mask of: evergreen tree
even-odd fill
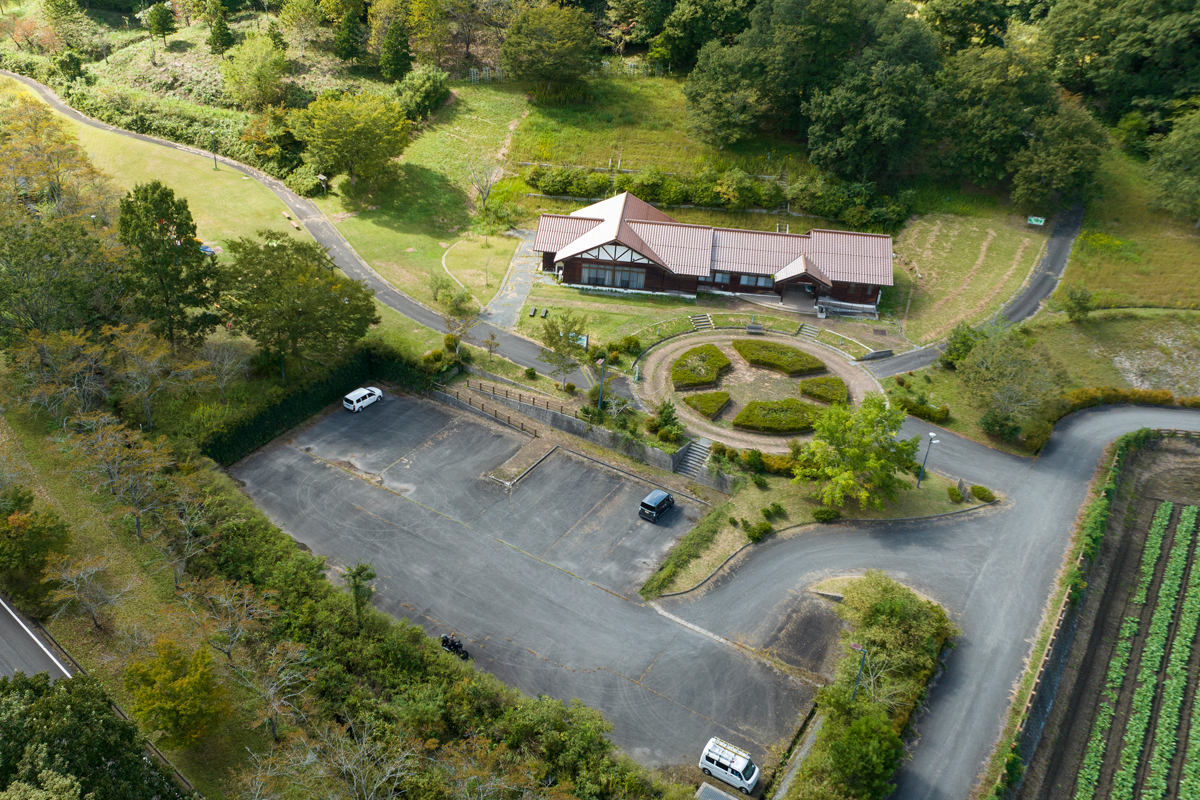
[[[167,36],[177,31],[174,15],[163,3],[158,3],[151,7],[146,16],[146,24],[151,35],[157,37],[161,36],[165,45]]]
[[[337,57],[344,61],[355,61],[363,55],[363,28],[357,17],[351,14],[346,14],[339,23],[336,30],[334,44],[334,50]]]
[[[410,71],[412,64],[412,58],[409,46],[408,35],[403,22],[399,20],[393,20],[387,30],[381,46],[380,63],[380,70],[385,79],[393,81],[403,78]]]
[[[268,27],[266,35],[276,49],[281,52],[286,52],[287,47],[287,43],[278,25],[275,20],[271,20]]]
[[[213,55],[221,55],[233,46],[234,42],[234,37],[228,26],[224,14],[218,15],[213,23],[211,33],[207,40],[210,50]]]

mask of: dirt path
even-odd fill
[[[808,437],[794,434],[771,435],[731,429],[714,424],[681,402],[670,381],[671,365],[687,350],[705,343],[715,343],[727,354],[734,365],[733,370],[722,375],[722,382],[750,383],[759,375],[776,373],[746,364],[730,345],[734,338],[746,338],[735,331],[716,331],[678,337],[654,350],[642,363],[643,382],[636,389],[643,403],[652,408],[668,397],[676,400],[677,413],[685,423],[690,434],[705,437],[740,448],[755,448],[772,453],[787,453],[789,440]],[[827,364],[829,374],[839,377],[847,384],[853,402],[858,403],[869,392],[879,390],[878,384],[862,368],[850,363],[831,351],[796,337],[767,334],[764,338],[794,347],[819,358]]]

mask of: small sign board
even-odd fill
[[[1029,216],[1027,219],[1027,224],[1035,226],[1044,226],[1045,222],[1045,217]]]
[[[570,334],[572,341],[581,346],[584,350],[588,350],[588,335],[584,334]]]

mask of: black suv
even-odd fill
[[[653,523],[657,523],[674,505],[674,497],[663,490],[654,490],[644,498],[639,507],[639,516]]]

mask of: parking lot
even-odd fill
[[[276,523],[337,566],[371,561],[379,575],[375,605],[395,616],[411,618],[432,634],[456,631],[479,666],[529,693],[579,699],[602,710],[614,724],[614,740],[629,754],[650,766],[693,762],[707,737],[719,734],[758,755],[792,733],[812,697],[811,688],[731,642],[682,625],[640,600],[636,591],[668,550],[707,510],[683,497],[659,526],[637,518],[638,502],[653,486],[564,449],[555,451],[510,489],[487,476],[530,440],[524,435],[426,399],[390,396],[359,414],[334,412],[292,437],[261,450],[235,467],[232,473]]]

